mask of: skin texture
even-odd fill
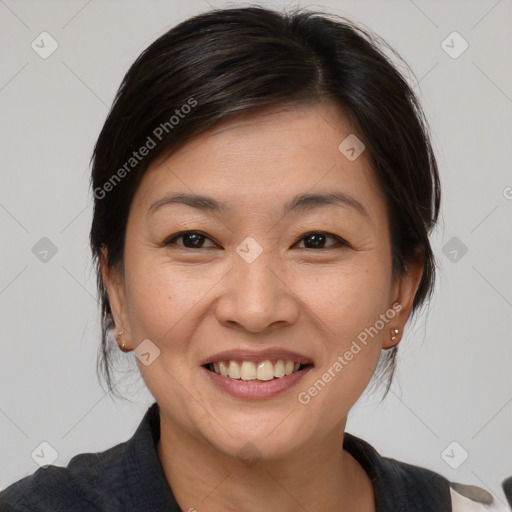
[[[161,409],[161,438],[157,448],[164,470],[181,509],[202,511],[235,510],[326,511],[375,510],[371,481],[355,459],[341,448],[348,412],[370,382],[381,352],[399,342],[421,277],[423,262],[421,258],[407,266],[407,274],[392,280],[390,234],[385,200],[374,180],[365,154],[350,162],[337,147],[350,134],[357,133],[334,105],[324,103],[283,109],[274,108],[226,122],[193,141],[169,158],[154,162],[145,175],[134,198],[128,219],[123,270],[107,269],[103,256],[102,267],[117,330],[123,329],[126,346],[134,350],[143,339],[150,339],[162,352],[148,367],[137,360],[141,375]],[[306,354],[315,365],[295,386],[273,398],[250,400],[234,397],[212,385],[200,362],[206,357],[230,349],[260,350],[276,346]],[[296,395],[312,386],[350,346],[360,332],[374,324],[396,302],[403,308],[308,404],[300,404]],[[347,192],[364,205],[367,217],[339,204],[283,215],[280,208],[297,194],[335,191]],[[198,193],[213,197],[232,209],[227,213],[203,212],[186,205],[165,206],[148,216],[149,206],[171,192]],[[237,246],[250,235],[264,250],[255,261],[248,263],[236,253]],[[162,243],[181,230],[197,230],[207,235],[200,249],[181,237],[170,247]],[[304,235],[312,231],[337,235],[350,245],[337,245],[337,238],[326,237],[324,248],[316,248]],[[248,441],[256,447],[260,460],[250,467],[236,455]],[[401,329],[395,341],[391,341],[391,328]]]

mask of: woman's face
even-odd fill
[[[127,226],[123,276],[106,276],[115,322],[129,348],[140,346],[137,363],[148,388],[160,406],[162,425],[203,440],[222,452],[235,456],[248,441],[259,456],[271,458],[302,449],[343,431],[349,409],[359,398],[372,377],[382,349],[392,347],[391,328],[403,328],[421,275],[421,266],[393,283],[390,238],[385,200],[373,180],[364,151],[360,156],[340,144],[355,131],[332,105],[320,104],[283,111],[271,110],[226,123],[188,144],[173,156],[149,167],[132,202]],[[175,194],[206,196],[208,200],[193,205],[168,199]],[[225,362],[232,377],[217,374],[204,364]],[[276,377],[286,371],[287,360],[307,366],[290,376]],[[346,198],[338,201],[297,199],[304,195],[332,195]],[[189,232],[171,241],[173,234]],[[236,379],[238,367],[244,378]]]

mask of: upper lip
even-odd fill
[[[235,349],[219,352],[206,358],[201,362],[201,366],[216,362],[233,360],[236,361],[248,361],[259,362],[267,360],[280,360],[297,362],[301,364],[312,364],[313,362],[311,358],[297,352],[289,350],[278,347],[259,351]]]

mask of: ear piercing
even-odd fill
[[[395,328],[391,330],[391,339],[393,342],[396,338],[396,336],[399,332],[399,329],[397,328]]]
[[[120,346],[120,348],[123,352],[127,352],[130,351],[125,348],[125,342],[121,337],[124,332],[122,329],[117,335],[116,338],[117,340],[121,339],[122,343]]]

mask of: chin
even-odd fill
[[[309,431],[307,423],[294,413],[289,411],[285,413],[268,412],[256,412],[248,413],[237,412],[223,415],[223,420],[210,421],[206,427],[199,430],[199,435],[217,450],[228,456],[239,458],[243,463],[247,459],[275,460],[290,455],[298,451],[315,436],[313,430]]]

